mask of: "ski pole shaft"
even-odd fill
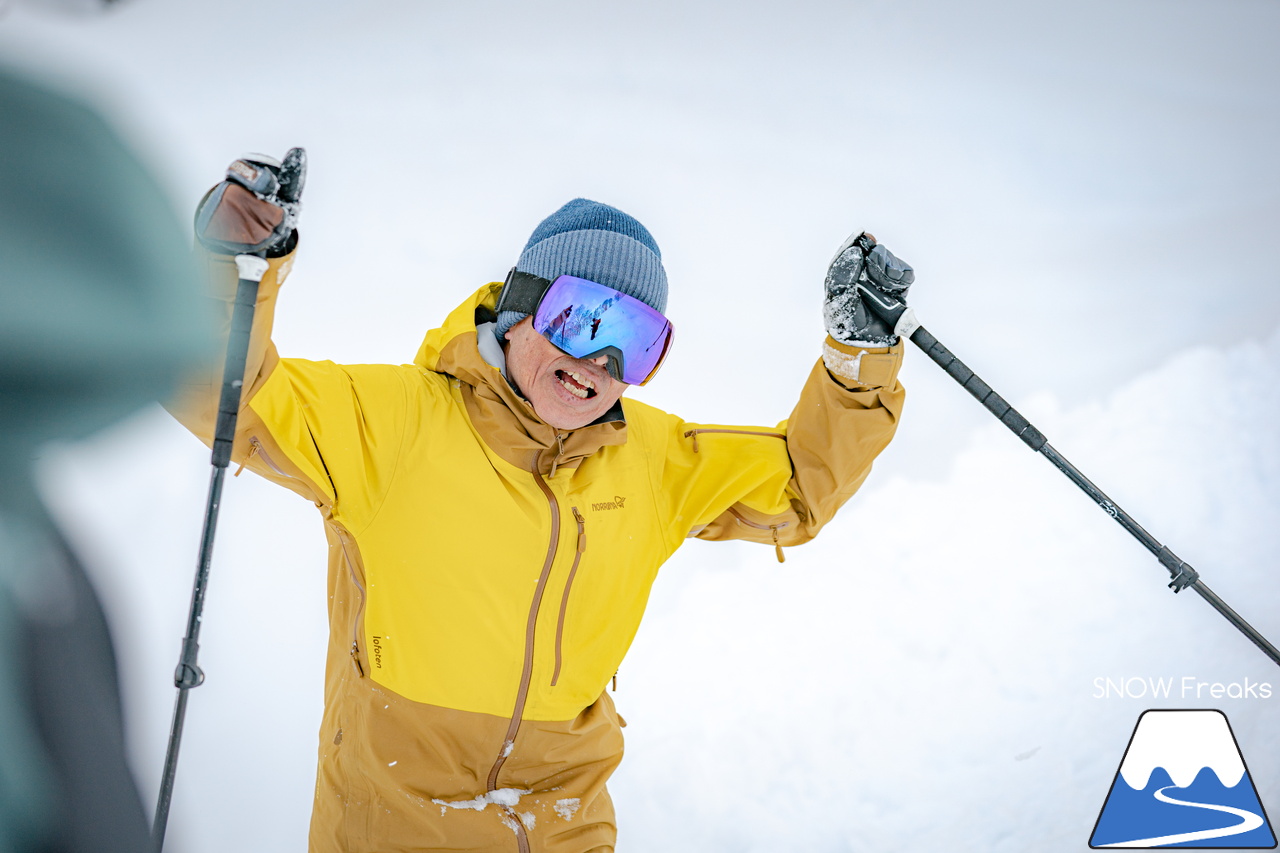
[[[259,284],[268,264],[260,255],[236,255],[239,278],[226,354],[212,453],[212,470],[197,566],[187,624],[174,679],[177,695],[152,831],[155,851],[162,851],[172,796],[189,691],[203,683],[205,675],[197,663],[199,634],[224,480],[233,445]]]
[[[1206,586],[1195,570],[1158,541],[1048,443],[1045,436],[922,326],[915,326],[909,338],[947,373],[1033,450],[1044,456],[1155,556],[1171,575],[1169,586],[1175,593],[1189,587],[1193,589],[1274,662],[1280,666],[1280,651]],[[869,300],[873,308],[879,307]]]

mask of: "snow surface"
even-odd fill
[[[1279,640],[1280,290],[1274,252],[1280,205],[1273,141],[1280,135],[1280,7],[1266,2],[901,3],[682,4],[443,2],[327,3],[263,0],[199,4],[134,0],[97,19],[36,18],[20,7],[0,16],[0,52],[93,82],[98,95],[157,166],[185,219],[202,192],[241,151],[309,148],[301,256],[277,309],[276,341],[282,354],[357,363],[410,361],[423,334],[481,282],[502,278],[539,219],[576,194],[616,204],[644,221],[664,249],[677,342],[660,378],[634,395],[695,421],[772,424],[785,417],[820,349],[822,280],[827,260],[849,231],[865,226],[918,271],[911,297],[923,324],[1047,434],[1052,443],[1274,642]],[[1170,594],[1157,561],[914,349],[902,370],[909,397],[898,437],[837,522],[778,566],[768,546],[691,542],[665,567],[614,697],[627,720],[627,755],[610,786],[626,851],[1082,851],[1139,714],[1148,707],[1221,707],[1229,716],[1264,805],[1280,809],[1280,689],[1266,699],[1098,696],[1095,679],[1160,678],[1280,685],[1278,670],[1193,593]],[[304,850],[312,797],[326,637],[323,530],[309,503],[248,475],[227,484],[200,648],[207,681],[191,698],[168,838],[175,851]],[[158,787],[207,483],[207,452],[157,409],[79,446],[48,451],[42,463],[48,495],[91,565],[117,632],[135,768],[148,803]],[[259,44],[220,36],[227,20],[290,21],[287,86],[264,67]],[[244,121],[230,93],[266,93],[254,122]]]

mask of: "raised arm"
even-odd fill
[[[258,455],[252,439],[260,441],[270,433],[249,408],[249,400],[262,388],[280,361],[271,337],[277,295],[292,267],[298,241],[296,229],[305,170],[302,149],[292,149],[283,162],[263,155],[248,155],[231,163],[222,182],[211,188],[198,205],[195,220],[197,260],[205,273],[209,297],[213,300],[217,337],[226,347],[238,282],[236,254],[255,254],[266,258],[267,270],[259,284],[243,382],[242,400],[232,457],[239,463]],[[212,444],[222,380],[223,359],[219,357],[208,369],[190,377],[177,396],[165,405],[171,413],[206,444]],[[320,500],[324,489],[296,471],[278,471],[258,459],[252,461],[254,470],[314,500]]]
[[[887,446],[896,429],[906,392],[896,378],[903,354],[903,342],[864,305],[869,295],[902,301],[914,279],[913,269],[876,244],[870,235],[856,234],[842,245],[827,272],[824,317],[828,333],[821,358],[812,369],[790,418],[774,428],[675,423],[665,481],[675,499],[676,526],[688,525],[687,535],[705,539],[745,539],[779,546],[799,544],[811,539],[865,480],[877,455]]]

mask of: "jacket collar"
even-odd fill
[[[459,380],[464,402],[473,425],[487,446],[506,461],[523,469],[550,476],[560,467],[576,468],[584,459],[607,446],[626,443],[626,423],[621,400],[595,422],[574,430],[558,431],[544,422],[504,376],[505,363],[493,364],[480,352],[478,334],[491,334],[490,330],[477,331],[477,324],[491,319],[502,282],[493,282],[481,288],[449,315],[442,326],[428,332],[415,358],[415,364],[425,369],[450,375]]]

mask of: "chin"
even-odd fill
[[[577,412],[567,413],[552,413],[542,419],[557,430],[573,430],[587,425],[602,415],[604,411],[588,413]]]
[[[574,430],[591,423],[606,413],[621,395],[625,387],[606,380],[599,383],[604,393],[595,392],[586,398],[570,398],[557,378],[555,370],[548,370],[533,383],[533,393],[527,397],[539,418],[556,430]]]
[[[604,414],[612,403],[606,405],[597,400],[592,400],[592,405],[579,408],[559,400],[553,390],[541,406],[534,400],[534,411],[549,425],[558,430],[570,430],[582,427],[592,422]]]

